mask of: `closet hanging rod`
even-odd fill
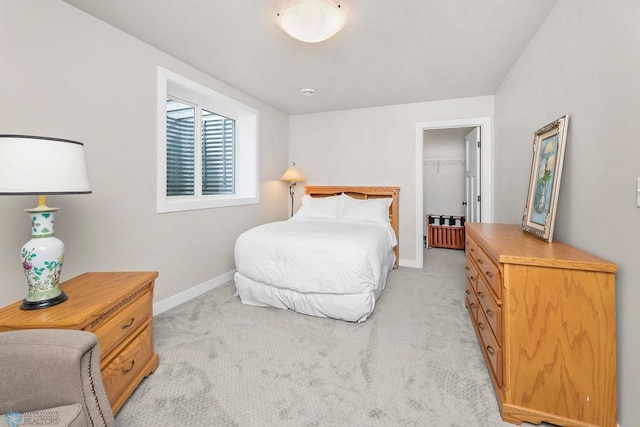
[[[459,158],[457,159],[424,159],[424,164],[427,165],[449,165],[462,164],[466,163],[464,158]]]

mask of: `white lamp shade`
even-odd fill
[[[304,42],[313,43],[323,41],[331,37],[341,30],[346,25],[346,17],[338,4],[331,0],[293,0],[286,5],[278,14],[278,23],[283,30],[292,37]]]
[[[295,182],[301,182],[306,180],[306,178],[302,172],[299,168],[295,166],[290,166],[285,172],[282,176],[281,179],[282,181]]]
[[[20,135],[0,135],[0,195],[38,195],[61,194],[82,194],[91,193],[85,161],[83,144],[75,141],[54,138]]]

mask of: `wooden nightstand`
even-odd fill
[[[102,272],[84,274],[62,283],[60,287],[68,296],[68,301],[45,309],[26,311],[19,309],[21,301],[0,309],[0,331],[27,329],[73,329],[91,331],[97,336],[100,349],[102,378],[114,414],[118,411],[142,380],[155,371],[159,363],[159,359],[153,348],[152,307],[154,280],[158,277],[158,272]]]

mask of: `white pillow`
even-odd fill
[[[314,198],[308,195],[304,195],[301,200],[302,205],[293,217],[300,218],[338,218],[340,211],[340,201],[342,197],[340,196],[320,197]]]
[[[373,223],[389,225],[389,208],[392,202],[392,198],[357,199],[344,195],[340,217],[344,220]]]

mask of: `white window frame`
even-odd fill
[[[161,213],[253,204],[259,203],[258,182],[259,173],[258,168],[258,129],[259,115],[257,110],[209,88],[163,68],[158,66],[157,73],[157,212]],[[197,191],[195,196],[177,196],[167,197],[166,193],[166,101],[168,96],[176,97],[187,102],[196,104],[212,112],[235,120],[235,194],[213,195],[202,196]]]

